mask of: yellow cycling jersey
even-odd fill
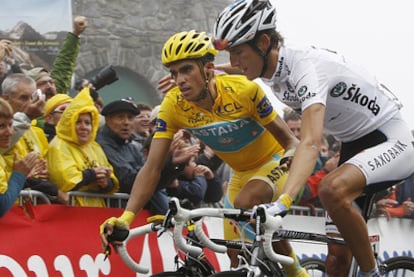
[[[239,171],[249,170],[260,166],[271,159],[274,153],[283,153],[284,149],[267,129],[263,127],[276,118],[277,114],[267,97],[259,85],[240,75],[223,75],[215,75],[217,95],[211,111],[206,110],[185,99],[177,87],[168,92],[161,105],[157,120],[154,138],[165,138],[172,139],[175,133],[180,129],[185,129],[213,149],[215,153],[233,169]]]

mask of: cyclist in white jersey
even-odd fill
[[[269,211],[276,213],[287,211],[303,185],[311,174],[319,153],[321,138],[324,132],[331,134],[342,143],[340,166],[325,177],[319,186],[319,196],[322,203],[349,246],[350,252],[329,245],[326,263],[328,276],[346,276],[352,254],[356,259],[364,276],[379,276],[368,237],[366,224],[353,202],[362,192],[366,185],[382,181],[403,179],[413,173],[414,143],[409,129],[400,114],[401,105],[393,94],[371,75],[342,56],[332,51],[313,47],[297,48],[285,46],[283,38],[276,30],[276,10],[268,0],[239,0],[227,7],[219,14],[214,27],[215,46],[218,50],[228,50],[231,64],[216,67],[231,73],[242,73],[252,80],[259,77],[271,88],[278,99],[302,114],[301,142],[298,146],[290,168],[290,173],[280,198],[268,207]]]

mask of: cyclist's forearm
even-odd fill
[[[300,143],[296,150],[294,158],[289,171],[289,176],[283,189],[283,193],[287,194],[292,198],[290,199],[295,199],[301,189],[311,175],[317,159],[319,153],[317,149],[311,145]]]
[[[143,208],[145,204],[149,201],[155,190],[160,177],[155,170],[152,170],[146,163],[139,172],[134,182],[126,208],[126,210],[130,211],[136,214]]]

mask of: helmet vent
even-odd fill
[[[180,52],[182,45],[181,43],[179,46],[178,44],[178,47],[176,49],[176,54],[177,56]]]
[[[197,45],[197,47],[193,50],[196,52],[197,52],[201,49],[205,47],[205,45],[204,44],[201,44]]]
[[[225,29],[223,30],[222,35],[221,37],[224,38],[226,38],[229,31],[232,27],[232,25],[227,25]]]
[[[194,51],[193,50],[194,43],[193,45],[193,43],[189,43],[185,48],[184,50],[186,50],[184,52],[186,53]]]
[[[263,22],[265,24],[271,24],[275,13],[275,11],[272,11],[266,18]]]

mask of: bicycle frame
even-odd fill
[[[253,243],[245,243],[238,241],[228,241],[221,239],[209,238],[204,232],[202,225],[204,217],[228,218],[237,221],[249,221],[252,212],[240,209],[214,208],[200,208],[192,210],[187,210],[180,207],[178,199],[173,198],[170,203],[170,210],[164,221],[174,222],[173,239],[176,247],[191,257],[198,257],[203,254],[203,247],[207,247],[216,252],[223,253],[227,251],[227,247],[234,249],[241,249],[244,244],[248,245],[252,252],[250,261],[245,260],[245,266],[238,269],[241,269],[250,272],[251,276],[263,276],[260,258],[270,260],[277,266],[278,263],[292,263],[292,258],[275,253],[272,244],[274,241],[286,239],[297,241],[302,241],[314,243],[334,243],[342,245],[346,243],[340,238],[335,238],[322,234],[281,229],[283,219],[279,216],[274,217],[268,214],[264,206],[259,206],[257,212],[256,241]],[[128,241],[135,237],[152,232],[157,232],[166,229],[162,224],[151,223],[132,229],[128,237],[118,251],[124,261],[132,270],[142,273],[148,273],[148,269],[132,260],[127,251],[125,246]],[[187,226],[187,222],[192,221],[194,218],[194,232],[198,240],[192,245],[188,244],[188,239],[183,236],[182,229]],[[269,263],[267,263],[267,270],[269,269]],[[320,272],[324,271],[319,268]],[[282,272],[280,276],[284,276]]]

